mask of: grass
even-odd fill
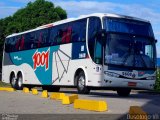
[[[160,92],[160,69],[157,69],[157,77],[156,81],[155,90],[156,91]]]
[[[0,87],[11,87],[11,85],[3,82],[1,80],[0,82]]]

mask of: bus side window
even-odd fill
[[[78,35],[77,31],[78,27],[77,29],[78,25],[77,27],[76,22],[72,22],[68,25],[71,26],[72,26],[72,42],[74,42],[78,41]]]
[[[40,31],[39,36],[37,43],[37,47],[40,48],[42,44],[42,37],[43,33],[41,32]]]
[[[66,43],[67,30],[67,29],[68,28],[63,28],[62,31],[62,39],[61,43],[64,44],[62,43]]]
[[[56,43],[59,44],[60,44],[62,40],[63,32],[62,28],[59,28],[58,32],[57,30]]]
[[[57,25],[59,26],[55,26],[50,29],[50,32],[49,37],[50,35],[49,41],[50,45],[57,45],[61,44],[62,40],[63,33],[62,26],[63,25]]]
[[[59,32],[59,36],[58,39],[59,37],[58,42],[60,44],[64,44],[68,42],[66,40],[67,36],[67,32],[68,24],[66,24],[58,26],[60,27]]]
[[[41,47],[45,47],[48,46],[49,40],[48,42],[49,36],[50,32],[49,34],[49,29],[47,28],[45,29],[43,29],[41,33],[42,33],[41,37],[42,37],[41,41],[40,44],[41,42]]]
[[[69,26],[73,27],[72,28],[72,42],[79,42],[87,40],[86,39],[86,20],[88,19],[81,19],[83,20],[79,20],[74,22],[69,23]]]
[[[57,26],[53,27],[50,29],[50,31],[49,44],[52,45],[56,45],[56,40],[57,30]]]
[[[102,62],[102,57],[101,53],[103,51],[98,48],[101,48],[101,43],[100,45],[97,39],[96,34],[102,29],[101,24],[100,18],[96,17],[92,17],[90,18],[89,19],[88,34],[88,46],[90,54],[91,57],[93,61],[98,63],[102,63],[101,60]],[[97,59],[97,56],[99,60],[95,60]]]
[[[13,52],[14,51],[13,47],[14,49],[14,43],[13,45],[14,39],[14,37],[10,37],[12,38],[8,38],[9,51],[9,52]]]
[[[66,43],[70,43],[71,41],[72,31],[72,27],[70,25],[67,29],[66,42]]]
[[[94,52],[95,50],[94,55],[94,59],[95,63],[100,64],[102,64],[102,43],[100,43],[97,39],[95,44],[95,48]]]
[[[27,33],[27,35],[26,33],[24,39],[25,37],[24,41],[25,39],[25,46],[24,47],[26,50],[31,48],[31,33]]]
[[[9,38],[6,38],[5,43],[5,51],[8,52],[12,52],[11,49],[11,40],[13,37]]]
[[[20,50],[23,50],[24,48],[24,36],[22,36],[20,43]]]
[[[78,26],[79,24],[79,40],[82,41],[86,41],[86,27],[87,19],[85,19],[80,21],[79,20]]]
[[[65,26],[63,29],[62,41],[62,45],[64,43],[70,43],[71,39],[72,29],[73,28]]]
[[[16,42],[15,47],[18,52],[19,48],[21,40],[20,38],[17,38]]]
[[[17,51],[15,47],[16,43],[16,40],[17,42],[16,37],[12,37],[10,42],[11,46],[11,52],[19,51],[18,50]]]

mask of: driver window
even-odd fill
[[[97,38],[96,34],[102,29],[101,22],[100,18],[96,17],[90,17],[89,19],[88,34],[88,46],[90,54],[90,55],[92,59],[95,63],[99,64],[103,63],[101,62],[102,60],[102,51],[101,44],[97,41],[99,41]]]
[[[95,63],[100,64],[102,64],[102,47],[101,43],[97,40],[95,46],[95,52],[94,59]]]

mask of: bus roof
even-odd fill
[[[47,28],[61,24],[74,21],[77,20],[89,17],[96,16],[101,18],[106,16],[107,17],[123,18],[135,20],[146,22],[150,23],[149,22],[149,21],[139,18],[128,16],[116,14],[106,13],[92,13],[94,14],[85,15],[81,15],[77,18],[70,18],[62,20],[52,23],[40,26],[34,29],[29,30],[22,32],[18,33],[14,33],[8,36],[7,37],[7,38],[23,34],[31,32],[38,30],[44,29]]]

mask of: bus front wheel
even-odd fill
[[[121,88],[117,89],[117,94],[122,97],[126,97],[130,95],[131,89],[127,88]]]
[[[86,84],[86,80],[85,75],[83,71],[81,71],[78,75],[77,77],[76,75],[77,83],[77,87],[78,93],[83,94],[89,94],[90,90],[86,85],[85,82]]]

